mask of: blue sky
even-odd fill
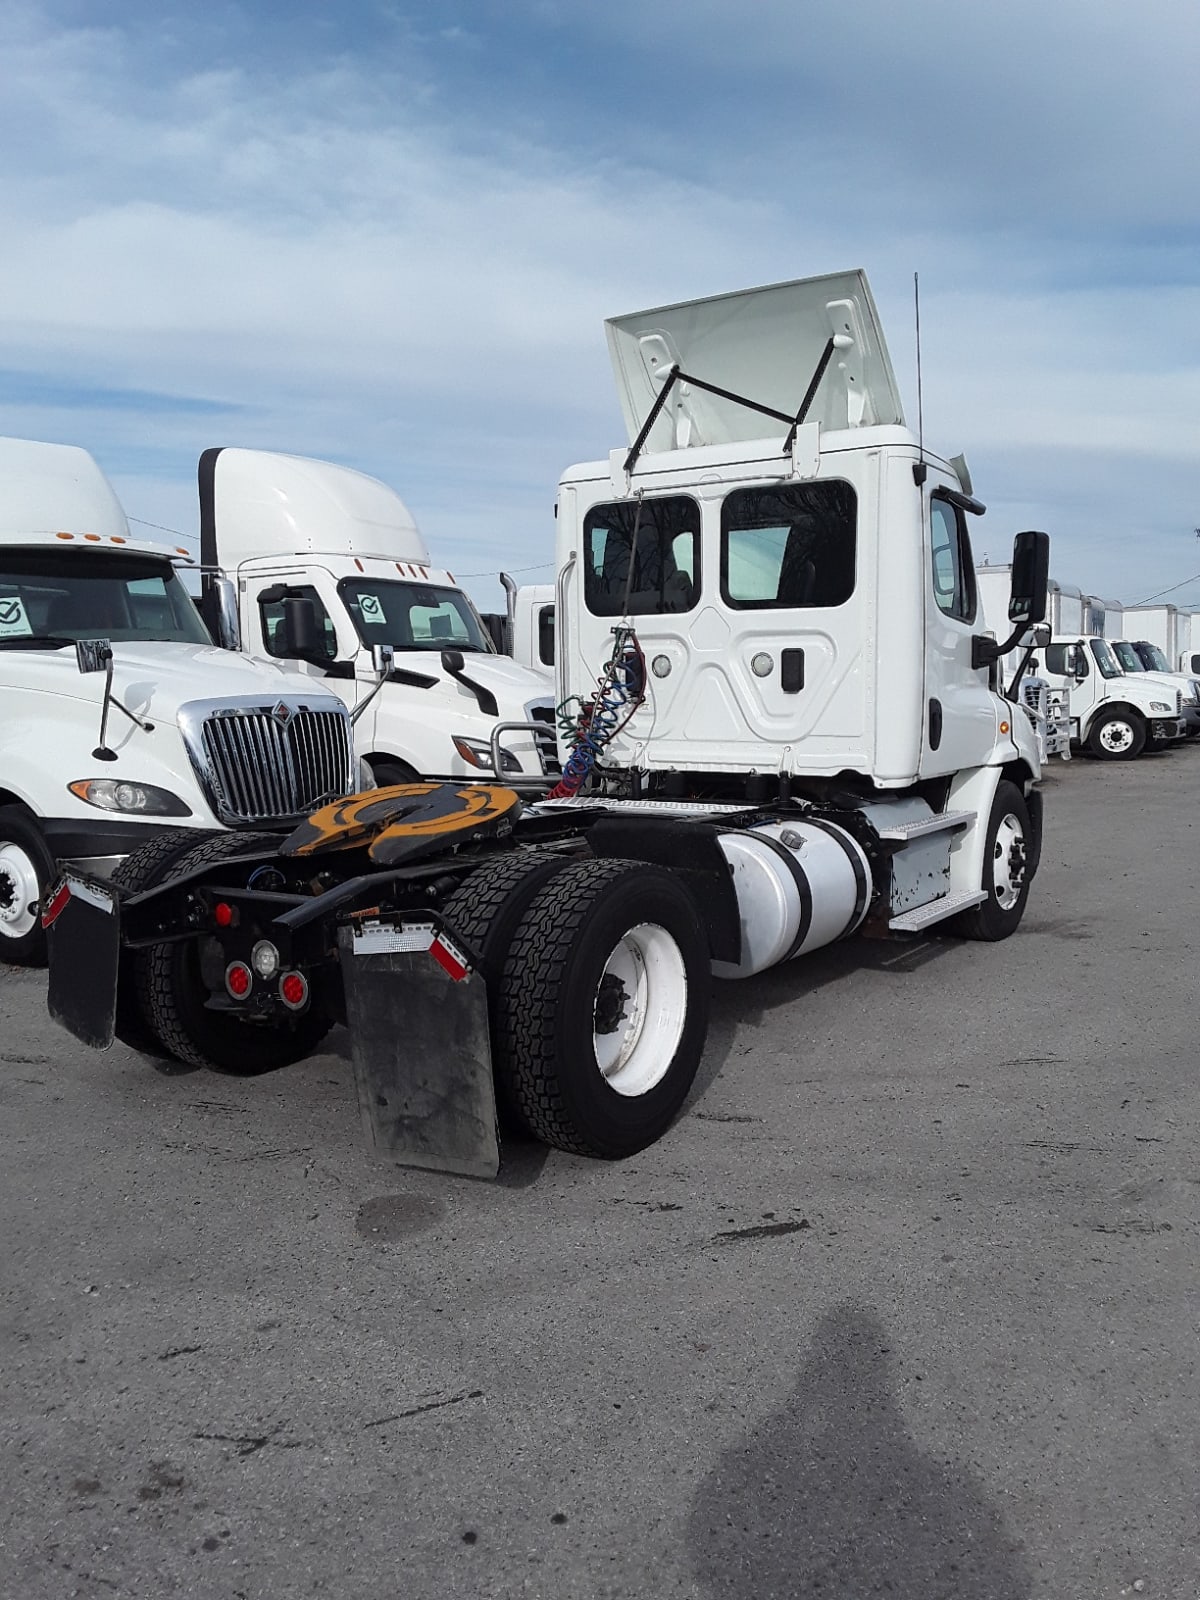
[[[553,487],[567,464],[604,455],[624,438],[602,338],[602,318],[639,307],[859,265],[869,272],[911,416],[914,412],[911,273],[921,271],[926,435],[945,454],[965,449],[989,512],[974,532],[979,553],[1003,560],[1017,527],[1047,527],[1059,580],[1129,604],[1200,570],[1200,26],[1200,10],[1175,0],[1010,0],[1000,8],[937,0],[607,0],[603,7],[538,0],[176,5],[170,0],[0,0],[0,194],[6,233],[0,260],[0,433],[83,444],[102,462],[132,516],[194,534],[196,458],[213,443],[279,449],[341,461],[383,477],[408,501],[437,556],[456,571],[484,574],[551,562]],[[489,606],[500,592],[485,576],[468,585]],[[1174,597],[1200,605],[1200,580]]]

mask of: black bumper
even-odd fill
[[[178,826],[178,819],[165,819],[160,823],[98,819],[96,823],[75,818],[65,819],[48,818],[41,821],[41,828],[55,860],[76,860],[127,855],[167,827]]]

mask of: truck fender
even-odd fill
[[[950,893],[977,891],[982,880],[984,847],[992,805],[1004,770],[997,765],[963,770],[953,776],[946,809],[952,811],[969,811],[974,813],[975,821],[954,836],[950,849]]]

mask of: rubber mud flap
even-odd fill
[[[481,975],[470,967],[459,977],[453,947],[445,968],[430,948],[391,948],[387,946],[420,943],[422,934],[406,937],[393,925],[367,925],[356,930],[346,925],[339,930],[339,949],[356,1086],[365,1135],[376,1156],[400,1165],[482,1177],[496,1177],[501,1164],[489,1029],[487,987]],[[429,926],[424,936],[432,942],[437,931]]]
[[[102,1050],[111,1046],[114,1036],[120,945],[120,912],[116,896],[105,887],[67,877],[59,881],[48,898],[43,916],[48,938],[49,966],[47,1006],[50,1017],[86,1045]]]

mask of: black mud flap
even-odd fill
[[[120,941],[120,910],[116,895],[104,885],[67,875],[60,879],[47,900],[42,919],[48,938],[49,972],[47,1005],[50,1016],[79,1040],[95,1049],[107,1049],[113,1043],[117,994]]]
[[[501,1167],[485,982],[460,949],[434,922],[417,916],[362,922],[339,929],[339,950],[360,1112],[368,1141],[378,1157],[401,1165],[493,1178]]]

